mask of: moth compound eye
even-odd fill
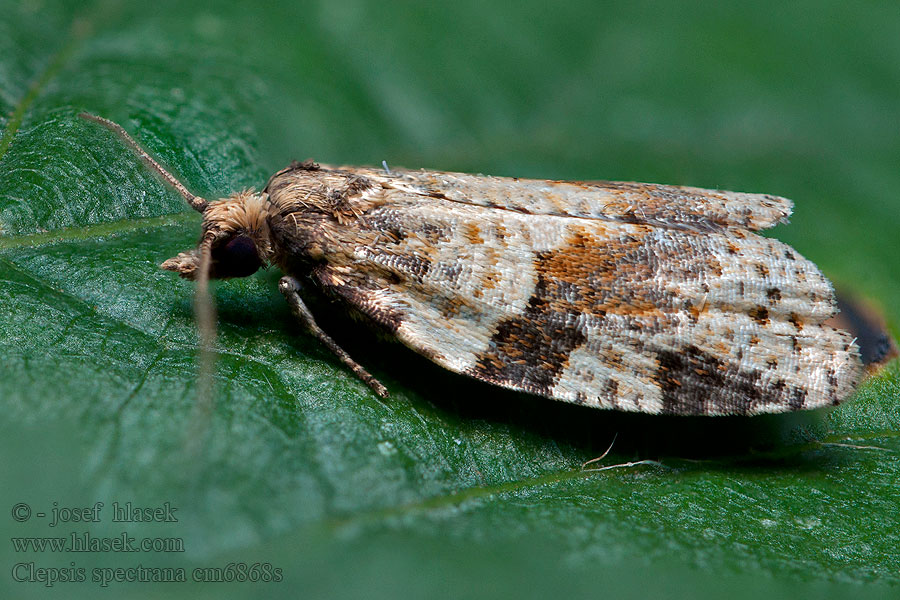
[[[240,235],[231,238],[213,248],[212,253],[213,266],[211,276],[217,278],[229,278],[250,276],[262,266],[254,241],[248,236]]]

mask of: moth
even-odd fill
[[[296,318],[379,396],[387,397],[387,389],[343,351],[318,325],[299,293],[310,288],[337,300],[358,317],[448,370],[505,388],[593,407],[658,414],[714,415],[774,413],[837,404],[852,391],[862,372],[858,348],[848,333],[824,324],[837,310],[832,286],[815,265],[786,244],[754,233],[785,221],[792,212],[792,201],[776,196],[628,182],[580,182],[519,179],[422,170],[329,166],[299,161],[274,174],[260,192],[246,191],[212,202],[194,195],[156,162],[117,124],[94,115],[81,115],[112,129],[203,216],[199,246],[162,262],[161,267],[193,280],[241,278],[273,264],[284,274],[278,285]]]

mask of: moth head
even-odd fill
[[[209,253],[208,277],[213,280],[248,276],[265,266],[271,253],[271,246],[267,217],[268,195],[246,191],[228,198],[205,204],[200,211],[203,215],[202,235],[197,248],[184,252],[163,262],[161,268],[179,273],[181,277],[193,280],[198,279],[203,262],[204,251]]]
[[[228,198],[210,202],[192,193],[179,181],[146,152],[121,126],[105,118],[86,113],[80,113],[79,117],[99,123],[115,133],[151,168],[180,193],[191,207],[203,215],[203,232],[197,249],[183,252],[161,264],[162,269],[175,271],[187,279],[204,280],[211,278],[227,278],[248,276],[255,272],[266,263],[271,252],[267,219],[268,197],[266,193],[258,194],[251,190],[236,194]]]

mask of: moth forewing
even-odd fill
[[[836,403],[851,391],[860,374],[859,355],[848,334],[823,324],[835,311],[832,288],[816,267],[786,245],[751,232],[783,221],[791,212],[791,202],[779,197],[644,184],[552,182],[397,169],[389,171],[350,167],[310,169],[308,165],[282,171],[270,180],[266,190],[281,216],[272,223],[277,246],[292,248],[315,247],[318,263],[311,271],[319,287],[368,317],[415,350],[451,370],[506,387],[591,406],[657,413],[690,414],[751,414],[817,407]],[[344,220],[329,217],[327,198],[338,199],[344,210],[360,216]],[[281,267],[298,258],[290,252]],[[324,177],[331,181],[316,194]]]
[[[285,273],[279,286],[297,318],[380,396],[387,390],[320,329],[298,293],[303,279],[422,355],[453,371],[504,387],[589,406],[652,413],[712,415],[778,412],[836,404],[851,392],[862,371],[857,349],[847,333],[823,323],[836,312],[832,287],[816,267],[784,243],[752,233],[787,219],[793,204],[776,196],[624,182],[587,183],[515,179],[428,171],[320,166],[310,161],[293,164],[272,176],[262,192],[247,192],[202,205],[203,225],[199,249],[182,253],[161,265],[195,280],[204,261],[208,278],[246,276],[261,266],[276,265]]]

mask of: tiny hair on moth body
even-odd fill
[[[310,289],[335,299],[370,324],[446,369],[495,385],[586,406],[658,414],[693,415],[752,415],[833,406],[851,394],[862,373],[859,351],[849,333],[824,323],[837,312],[833,288],[817,267],[785,243],[755,233],[788,220],[793,203],[777,196],[644,183],[531,180],[390,167],[338,167],[298,161],[272,175],[261,192],[245,191],[213,202],[197,197],[142,150],[121,127],[103,117],[81,114],[115,132],[203,216],[199,246],[162,262],[161,267],[198,282],[247,276],[272,264],[284,273],[278,285],[296,319],[377,394],[387,398],[387,389],[320,328],[299,293]],[[211,307],[204,318],[215,319]]]

